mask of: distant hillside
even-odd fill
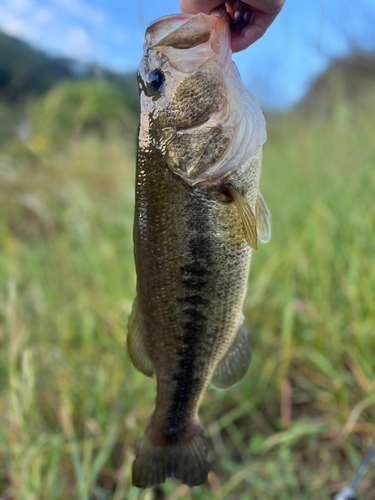
[[[74,78],[73,63],[66,59],[49,57],[41,52],[34,49],[24,42],[0,32],[0,95],[2,99],[6,99],[12,101],[17,101],[31,94],[40,94],[50,89],[58,80],[69,78]]]
[[[77,80],[90,77],[117,83],[124,92],[126,105],[138,115],[138,96],[136,74],[122,74],[103,69],[96,65],[89,65],[65,58],[53,58],[33,48],[25,42],[0,32],[0,108],[2,103],[22,104],[30,97],[45,93],[62,80]],[[358,53],[343,59],[335,61],[313,84],[310,90],[298,108],[303,111],[311,112],[315,114],[326,114],[337,108],[340,104],[362,99],[366,102],[366,97],[375,87],[375,54]]]
[[[318,114],[326,114],[330,112],[341,104],[356,101],[366,101],[370,93],[373,94],[375,89],[375,53],[356,53],[346,58],[335,61],[331,65],[314,83],[300,106],[303,110],[312,111]]]
[[[128,106],[136,112],[138,104],[137,86],[135,74],[119,74],[90,65],[84,64],[65,58],[53,58],[33,48],[25,42],[0,32],[0,101],[6,102],[21,103],[31,96],[45,93],[61,80],[94,77],[116,82],[122,87],[127,97]]]

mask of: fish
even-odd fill
[[[132,485],[143,488],[162,483],[170,476],[192,487],[206,482],[209,469],[204,432],[199,420],[198,410],[209,383],[218,388],[228,388],[242,379],[249,367],[251,355],[242,309],[245,300],[252,248],[257,249],[257,239],[266,242],[271,238],[270,214],[259,188],[263,144],[266,140],[265,120],[256,100],[245,87],[231,57],[229,24],[225,8],[219,8],[209,15],[201,13],[196,15],[178,14],[163,17],[150,24],[146,30],[143,56],[139,67],[140,117],[135,187],[134,252],[137,278],[136,297],[129,317],[127,345],[130,358],[136,369],[150,377],[156,377],[156,405],[136,452],[132,468]]]

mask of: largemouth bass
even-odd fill
[[[262,145],[266,141],[265,123],[262,113],[254,98],[245,88],[231,58],[229,25],[224,8],[209,15],[170,15],[153,22],[147,29],[143,56],[139,69],[141,112],[137,161],[134,233],[134,244],[137,279],[137,296],[129,319],[128,350],[134,366],[148,376],[156,376],[157,387],[156,406],[138,448],[133,466],[133,485],[144,488],[164,482],[167,477],[174,477],[191,486],[201,484],[207,479],[208,467],[204,437],[198,418],[198,408],[209,383],[220,388],[230,387],[244,376],[250,364],[250,351],[242,311],[246,290],[252,248],[257,248],[257,238],[267,242],[270,237],[269,212],[259,191]]]

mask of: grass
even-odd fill
[[[329,499],[351,479],[375,439],[375,235],[374,231],[375,153],[373,134],[375,120],[369,106],[345,104],[329,117],[306,117],[301,113],[268,118],[269,137],[265,150],[261,188],[272,213],[273,237],[269,245],[261,245],[253,259],[245,311],[253,349],[252,367],[241,383],[227,391],[210,389],[204,398],[200,417],[207,432],[211,470],[208,484],[192,490],[170,479],[163,488],[167,500]],[[126,354],[126,325],[136,286],[131,241],[133,201],[134,140],[123,138],[120,125],[105,136],[92,130],[57,143],[46,133],[22,140],[15,137],[0,149],[0,496],[2,500],[80,499],[151,500],[153,493],[132,488],[130,473],[134,450],[153,408],[156,385],[133,368]],[[374,466],[359,489],[359,498],[375,499]]]

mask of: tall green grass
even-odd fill
[[[345,104],[329,117],[308,118],[299,113],[269,118],[261,187],[272,214],[273,237],[269,245],[261,245],[253,257],[245,315],[253,349],[252,367],[241,383],[227,391],[209,389],[202,404],[201,419],[206,431],[212,468],[207,485],[191,489],[170,479],[162,489],[169,500],[328,499],[350,480],[375,439],[375,216],[374,203],[375,181],[374,115],[363,106]],[[2,499],[33,500],[75,499],[152,500],[152,490],[142,492],[132,487],[130,474],[134,451],[154,406],[155,382],[135,371],[126,355],[126,323],[136,288],[131,239],[133,203],[134,139],[123,137],[121,121],[107,132],[91,130],[58,140],[46,130],[36,130],[33,138],[8,140],[0,152],[0,490]],[[374,470],[370,471],[360,490],[361,498],[375,499]],[[130,117],[125,127],[137,129]]]

